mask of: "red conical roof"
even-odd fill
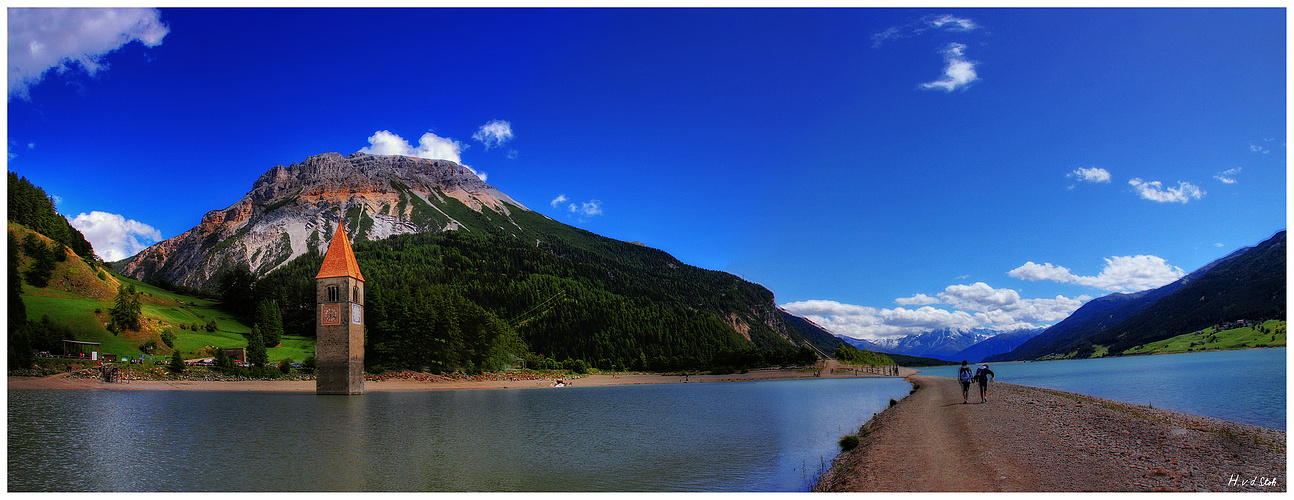
[[[350,277],[364,281],[349,241],[342,225],[339,221],[336,232],[331,241],[320,270],[315,279],[334,277]]]

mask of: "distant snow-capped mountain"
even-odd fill
[[[999,333],[993,330],[977,329],[963,331],[958,329],[946,328],[918,334],[910,335],[896,339],[887,339],[875,342],[885,352],[908,355],[952,360],[953,356],[965,349]]]
[[[962,330],[945,328],[893,339],[870,340],[845,338],[845,340],[856,347],[879,352],[941,359],[951,361],[958,361],[964,359],[977,361],[989,355],[1008,352],[1042,331],[1041,329],[1035,330],[1003,331],[988,329],[978,329]]]

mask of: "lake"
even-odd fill
[[[1168,409],[1282,430],[1286,430],[1286,348],[1270,348],[1226,351],[1033,362],[989,363],[997,381],[1054,389],[1119,401]],[[923,375],[956,377],[959,366],[921,367]]]
[[[282,393],[205,391],[8,390],[8,489],[16,491],[806,491],[839,451],[837,441],[910,390],[911,384],[894,377],[496,390],[375,392],[351,397]]]

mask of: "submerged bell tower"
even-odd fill
[[[316,393],[322,395],[357,395],[364,393],[364,281],[343,225],[339,222],[316,278],[317,298],[317,335],[316,354],[317,370]]]

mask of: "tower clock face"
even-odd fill
[[[340,315],[340,304],[321,304],[321,324],[325,326],[335,326],[341,324]]]
[[[352,303],[351,306],[351,323],[356,324],[362,324],[362,307],[360,304]]]

